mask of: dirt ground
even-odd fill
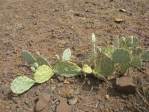
[[[32,72],[25,67],[21,65],[25,64],[21,59],[20,55],[22,50],[26,49],[34,53],[38,51],[46,57],[47,57],[50,63],[54,63],[56,53],[57,54],[61,54],[65,48],[71,48],[75,57],[79,60],[86,59],[88,53],[91,49],[90,41],[92,31],[96,34],[99,46],[105,46],[111,43],[111,41],[117,37],[131,35],[137,36],[141,39],[144,46],[149,48],[149,0],[0,0],[0,112],[34,112],[36,100],[42,93],[50,94],[51,100],[47,110],[40,112],[149,112],[149,90],[147,86],[145,90],[146,94],[140,95],[136,94],[128,95],[118,93],[114,88],[113,81],[109,81],[111,85],[93,78],[87,78],[86,83],[82,86],[84,78],[69,78],[65,80],[71,84],[63,84],[64,79],[55,77],[51,80],[43,84],[34,87],[24,94],[19,96],[12,95],[10,91],[10,83],[17,75],[17,73],[23,73],[29,76]],[[137,83],[142,82],[149,83],[149,75],[136,71],[131,74]],[[78,98],[76,105],[68,105],[66,100],[69,93]],[[122,19],[122,22],[115,22],[116,19]],[[146,64],[146,73],[149,74],[149,70]],[[127,11],[122,11],[121,9],[125,9]]]

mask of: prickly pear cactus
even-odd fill
[[[51,69],[50,67],[46,65],[41,65],[43,66],[39,66],[34,74],[34,79],[36,82],[37,83],[43,83],[49,80],[54,74],[53,69],[52,71],[52,67]]]
[[[130,61],[130,56],[128,51],[124,49],[117,49],[113,52],[112,57],[112,61],[113,59],[114,63],[118,63],[123,64],[131,62]]]
[[[21,56],[22,54],[22,58],[29,64],[34,64],[36,61],[36,59],[29,51],[23,50]]]
[[[130,47],[134,48],[139,46],[140,44],[139,38],[137,37],[131,36],[130,39],[131,37],[131,42]]]
[[[56,74],[67,77],[71,77],[79,75],[80,71],[81,73],[81,68],[76,64],[69,61],[60,61],[56,63],[54,67],[54,70]]]
[[[118,44],[119,48],[127,48],[126,41],[126,37],[122,37],[118,39],[118,43],[119,45]]]
[[[131,62],[131,66],[135,67],[139,67],[139,69],[142,65],[142,60],[140,56],[138,55],[136,55],[132,57]]]
[[[38,54],[35,55],[38,65],[42,66],[40,65],[46,65],[50,66],[50,65],[47,59],[42,56]]]
[[[139,55],[140,57],[143,52],[143,49],[139,47],[135,48],[133,48],[132,51],[132,55],[137,55],[138,56]]]
[[[39,65],[36,61],[35,63],[30,66],[33,67],[36,69],[40,66]]]
[[[30,68],[32,72],[36,72],[36,68],[32,66]]]
[[[112,55],[112,59],[116,66],[117,64],[118,66],[119,67],[115,66],[116,68],[114,69],[119,69],[117,71],[122,74],[123,74],[127,71],[130,66],[130,62],[131,60],[130,55],[128,50],[120,48],[121,49],[116,49],[113,53]]]
[[[130,37],[123,37],[119,38],[114,41],[114,45],[119,48],[123,48],[127,49],[134,48],[139,46],[140,42],[138,38],[133,36],[128,36]]]
[[[144,52],[141,57],[143,61],[149,61],[149,49],[148,51],[144,51]]]
[[[87,74],[91,74],[92,73],[92,69],[89,65],[85,64],[84,64],[82,68],[82,71]]]
[[[105,47],[107,48],[103,48],[102,47],[101,52],[110,58],[112,58],[112,55],[114,51],[114,47]]]
[[[71,57],[71,52],[70,48],[68,48],[64,50],[62,58],[63,61],[70,61]]]
[[[119,67],[119,73],[122,74],[123,74],[129,69],[130,65],[129,63],[125,63],[123,64],[119,64],[120,69]]]
[[[18,94],[23,94],[21,93],[25,92],[31,88],[35,83],[35,81],[23,75],[22,76],[18,76],[16,79],[15,78],[11,84],[11,89],[13,93]]]
[[[131,37],[126,37],[125,41],[126,47],[132,48],[137,47],[139,46],[139,42],[140,43],[138,38],[133,36],[129,36]]]
[[[96,73],[100,75],[103,74],[101,75],[107,76],[112,74],[114,70],[114,63],[113,62],[110,58],[105,55],[101,53],[102,54],[97,54],[99,55],[97,60],[96,61],[96,66],[94,70],[95,72]]]

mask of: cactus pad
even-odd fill
[[[120,49],[121,48],[131,48],[138,47],[140,43],[138,38],[133,36],[129,36],[131,37],[123,37],[118,39]]]
[[[131,60],[131,66],[136,67],[141,67],[142,63],[141,57],[138,55],[137,56],[133,56]]]
[[[113,52],[112,56],[112,60],[116,63],[120,63],[121,64],[125,63],[129,63],[130,59],[129,52],[127,50],[123,49],[117,49]]]
[[[22,93],[27,91],[29,89],[34,85],[35,81],[25,76],[18,76],[16,79],[15,78],[11,84],[11,89],[13,93],[18,94],[22,94]]]
[[[43,66],[39,66],[34,74],[34,79],[36,82],[37,83],[42,83],[48,81],[54,74],[53,70],[48,66],[46,65],[41,65]]]
[[[23,53],[21,54],[23,58],[28,64],[32,64],[36,62],[36,58],[28,51],[25,50],[21,52]]]
[[[147,51],[145,51],[142,56],[143,57],[141,57],[143,61],[149,61],[149,50]]]
[[[125,64],[120,64],[119,67],[120,67],[119,71],[122,75],[123,74],[128,70],[130,66],[129,63],[123,63]]]
[[[38,65],[42,66],[40,65],[46,65],[50,66],[50,65],[47,59],[42,56],[38,54],[35,55]]]
[[[69,61],[71,58],[71,52],[70,48],[68,48],[64,50],[62,58],[63,61]]]
[[[81,73],[81,68],[76,64],[69,61],[65,62],[67,61],[59,61],[61,62],[57,62],[54,67],[54,70],[56,74],[67,77],[72,77],[78,75],[79,75],[80,71]]]
[[[95,70],[95,73],[105,75],[103,76],[111,75],[113,73],[114,69],[114,64],[110,58],[109,58],[105,55],[104,54],[100,54],[100,56],[98,56],[98,58],[96,62],[96,66],[94,70]]]
[[[103,48],[102,47],[101,52],[110,58],[111,58],[114,51],[114,48],[112,47],[105,47],[107,48]]]
[[[139,47],[132,49],[132,55],[139,55],[139,56],[143,53],[143,49]]]

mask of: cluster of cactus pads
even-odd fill
[[[49,63],[44,57],[39,54],[33,55],[28,51],[23,51],[22,54],[22,58],[30,65],[30,69],[31,69],[33,73],[33,77],[32,79],[24,75],[19,76],[15,79],[13,81],[11,84],[11,89],[13,93],[17,94],[21,94],[25,92],[33,86],[33,85],[43,83],[47,81],[54,75],[58,75],[66,77],[73,77],[79,75],[86,75],[88,74],[96,76],[98,78],[103,77],[107,77],[110,75],[118,73],[124,74],[130,67],[135,67],[139,68],[141,67],[143,62],[145,61],[149,61],[149,51],[145,50],[144,49],[140,47],[140,43],[138,38],[131,36],[133,37],[124,37],[117,39],[116,40],[111,46],[102,48],[98,48],[96,45],[96,41],[95,34],[93,34],[92,37],[92,44],[93,50],[91,59],[92,59],[91,63],[84,62],[84,63],[81,67],[75,63],[71,61],[71,50],[68,48],[64,51],[62,57],[58,56],[57,55],[58,59],[57,61],[52,67]]]

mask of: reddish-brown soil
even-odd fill
[[[10,90],[10,83],[17,75],[17,73],[23,73],[30,76],[31,72],[27,68],[22,66],[24,63],[21,59],[20,55],[22,50],[26,49],[34,53],[38,51],[50,60],[48,61],[52,64],[56,54],[61,54],[65,48],[71,48],[75,57],[79,60],[86,59],[88,53],[91,49],[90,41],[92,31],[96,34],[98,41],[98,45],[106,46],[106,45],[111,43],[111,41],[117,37],[131,35],[137,36],[141,39],[144,46],[149,48],[149,0],[0,0],[0,112],[34,112],[35,102],[38,96],[43,93],[50,94],[51,96],[51,102],[45,112],[55,112],[59,110],[66,112],[138,112],[149,112],[149,86],[144,87],[144,92],[140,91],[141,95],[137,93],[132,95],[124,95],[117,92],[114,88],[113,81],[110,81],[110,85],[93,78],[86,78],[87,82],[82,86],[84,78],[71,78],[65,79],[71,83],[66,85],[55,77],[51,80],[43,84],[34,87],[24,94],[19,96],[13,95]],[[130,74],[138,85],[141,83],[149,83],[149,75],[135,71]],[[78,98],[78,102],[74,105],[67,105],[66,97],[72,95]],[[123,22],[117,23],[116,24],[115,19],[123,19]],[[126,12],[120,11],[120,9],[125,9]],[[149,68],[145,72],[149,74]],[[59,99],[61,103],[59,104]]]

